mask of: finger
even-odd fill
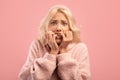
[[[67,41],[69,40],[69,31],[68,31],[64,33],[64,40]]]
[[[65,39],[67,41],[71,41],[73,38],[72,31],[68,31],[64,34],[66,34]]]
[[[50,38],[52,38],[52,34],[49,33],[48,36],[48,43],[50,48],[52,49],[53,43],[52,39]]]
[[[51,31],[48,31],[48,34],[55,34]]]
[[[69,38],[69,31],[68,31],[64,34],[66,34],[66,38]]]
[[[52,41],[52,38],[53,34],[49,33],[48,36],[48,40],[51,41]]]
[[[56,42],[55,37],[56,39],[56,35],[51,31],[50,33],[49,31],[49,41],[52,47],[53,45],[54,47],[54,45]]]
[[[53,36],[53,42],[56,42],[56,39],[57,35],[55,33]]]
[[[46,44],[45,47],[48,52],[50,52],[51,49],[50,48],[48,44]]]
[[[57,35],[53,35],[53,40],[54,46],[56,49],[58,45],[57,44],[56,39]]]
[[[52,37],[54,33],[51,31],[46,32],[48,33],[49,40],[51,37],[52,39]]]
[[[73,35],[71,30],[70,32],[69,30],[68,35],[69,40],[72,40],[73,39]]]
[[[66,38],[66,37],[64,33],[61,33],[61,34],[63,38],[63,42]]]

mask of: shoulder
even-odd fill
[[[38,39],[33,39],[31,42],[31,46],[38,46],[39,44],[39,43]]]
[[[76,55],[82,57],[80,58],[87,56],[88,56],[88,48],[86,43],[82,42],[78,43],[76,45]]]
[[[78,50],[87,49],[87,47],[86,43],[82,42],[77,42],[79,43],[70,43],[67,48],[69,50]]]
[[[42,44],[39,38],[36,38],[32,40],[31,43],[30,47],[36,48],[37,49],[41,48],[42,50]]]
[[[29,50],[30,53],[32,53],[32,55],[36,55],[36,57],[40,57],[43,56],[44,52],[44,48],[43,48],[41,43],[39,39],[37,38],[36,38],[32,40],[31,43]]]
[[[86,52],[88,52],[88,48],[86,43],[82,42],[80,42],[76,44],[75,49],[76,51],[81,53]]]

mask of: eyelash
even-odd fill
[[[65,26],[68,24],[66,22],[62,22],[62,25]]]
[[[53,21],[49,23],[54,26],[55,25],[57,25],[57,22]],[[63,21],[60,23],[64,26],[68,25],[67,24],[67,23]]]
[[[53,21],[54,22],[49,23],[52,25],[58,24],[57,23]]]

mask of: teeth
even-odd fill
[[[61,36],[57,36],[57,38],[61,38]]]
[[[56,38],[60,38],[63,37],[59,34],[58,33]]]
[[[61,34],[57,34],[57,36],[61,36]]]
[[[59,33],[56,33],[57,36],[56,37],[57,39],[61,39],[62,37],[63,36]]]

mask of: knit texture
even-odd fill
[[[90,69],[89,62],[88,49],[85,43],[81,42],[76,44],[77,43],[70,43],[67,48],[67,53],[58,54],[57,56],[50,54],[42,48],[39,41],[37,40],[33,40],[31,44],[29,49],[29,53],[26,61],[21,70],[19,74],[19,78],[22,80],[90,80]]]

